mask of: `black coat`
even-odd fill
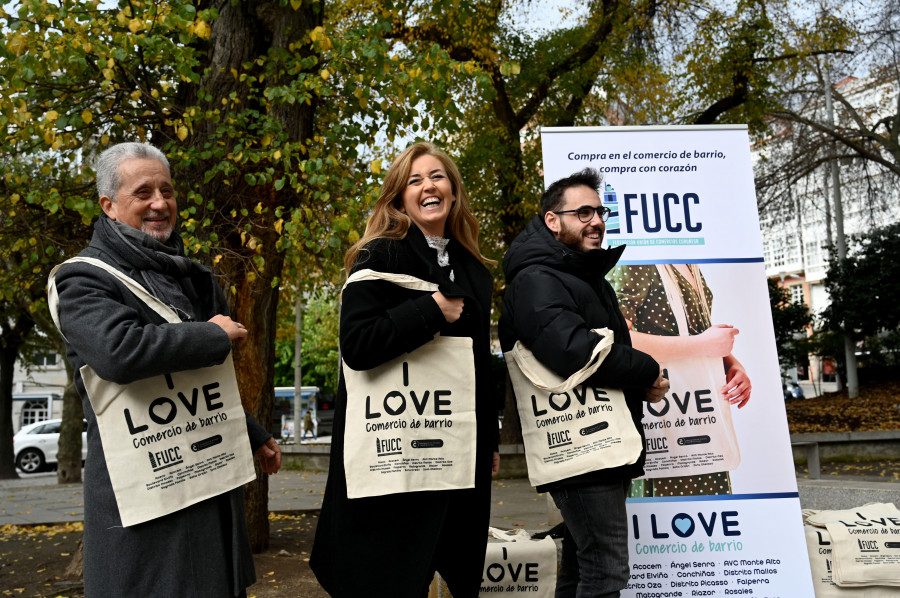
[[[101,378],[123,384],[166,373],[191,370],[222,363],[232,349],[228,336],[218,325],[205,321],[216,314],[228,314],[226,298],[210,274],[181,282],[191,287],[196,321],[170,325],[112,275],[90,264],[74,263],[63,266],[56,275],[61,329],[67,340],[67,356],[75,371],[75,384],[81,398],[87,423],[88,453],[85,469],[84,579],[86,596],[150,596],[219,597],[237,595],[256,580],[244,509],[242,487],[160,518],[126,528],[122,527],[95,416],[78,369],[88,363]],[[79,255],[104,261],[142,284],[140,273],[95,235],[90,245]],[[271,436],[248,415],[248,430],[253,451]]]
[[[323,587],[335,598],[367,596],[391,598],[420,598],[435,568],[440,571],[457,598],[476,597],[480,584],[489,522],[492,455],[498,444],[498,400],[490,394],[489,320],[492,278],[486,267],[453,239],[448,247],[455,283],[437,263],[435,250],[429,247],[419,229],[412,225],[404,240],[374,240],[360,255],[352,271],[363,269],[411,275],[437,284],[445,297],[464,297],[463,317],[449,325],[429,292],[410,290],[385,281],[357,281],[344,289],[340,319],[340,342],[342,357],[350,369],[371,369],[427,343],[436,335],[472,337],[476,377],[476,408],[477,430],[475,489],[401,493],[384,496],[348,499],[344,467],[344,436],[347,394],[342,372],[340,379],[327,485],[310,564]]]
[[[594,250],[586,252],[573,251],[554,238],[541,216],[532,220],[511,246],[503,261],[507,284],[499,326],[501,348],[507,352],[520,340],[542,363],[566,379],[586,364],[594,347],[601,340],[591,329],[608,328],[613,332],[614,342],[609,353],[587,383],[623,390],[636,427],[643,439],[642,419],[644,390],[654,383],[660,371],[658,363],[649,355],[632,348],[627,324],[620,312],[614,290],[604,277],[618,260],[624,248]],[[643,475],[644,450],[636,463],[581,475],[538,487],[541,492],[561,486],[629,479]]]

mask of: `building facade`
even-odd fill
[[[762,183],[760,195],[760,219],[767,276],[788,290],[794,302],[806,304],[815,318],[830,304],[825,284],[830,253],[838,242],[838,216],[832,168],[837,167],[844,238],[848,239],[900,220],[900,176],[881,165],[848,152],[847,148],[823,143],[823,136],[810,127],[791,122],[776,122],[777,135],[753,147],[757,181]],[[835,95],[840,94],[873,129],[897,111],[898,81],[890,78],[864,80],[848,77],[834,85]],[[814,382],[833,379],[833,367],[813,358],[807,368],[785,373],[787,377]],[[807,102],[803,115],[817,122],[829,122],[823,93]],[[832,115],[837,129],[852,129],[854,117],[842,102],[835,101]]]

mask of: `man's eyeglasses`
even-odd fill
[[[572,213],[576,214],[581,222],[586,223],[590,222],[593,218],[595,213],[598,214],[602,221],[606,222],[611,212],[610,208],[603,206],[594,207],[592,206],[583,206],[577,209],[559,211],[555,211],[554,214],[561,214]]]

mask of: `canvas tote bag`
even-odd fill
[[[891,595],[900,596],[900,512],[893,503],[870,503],[854,509],[812,512],[806,515],[806,523],[817,526],[819,530],[825,532],[831,543],[831,565],[830,570],[834,583],[843,588],[858,588],[870,586],[892,586]]]
[[[613,342],[613,332],[606,328],[592,330],[601,337],[586,364],[566,380],[539,362],[525,345],[518,341],[512,350],[504,355],[515,394],[522,429],[529,480],[534,487],[585,473],[633,463],[639,458],[642,448],[640,434],[636,429],[622,390],[597,387],[584,382],[595,372],[609,352]]]
[[[410,352],[372,369],[356,371],[341,362],[347,393],[347,410],[344,439],[344,465],[349,499],[406,492],[474,488],[476,439],[474,352],[471,338],[436,335],[433,340]],[[367,270],[358,271],[349,277],[343,288],[358,281],[384,280],[409,289],[433,292],[439,290],[437,285],[411,276]]]
[[[123,385],[101,379],[89,365],[83,365],[80,371],[97,420],[106,462],[123,526],[127,527],[166,515],[238,487],[256,478],[244,413],[237,384],[231,353],[219,366],[152,377]],[[48,301],[54,322],[59,329],[58,304],[55,276],[62,264],[78,262],[87,263],[109,272],[170,324],[180,324],[181,320],[167,305],[147,292],[140,284],[104,262],[93,258],[75,257],[55,267],[48,278]]]
[[[833,574],[835,567],[835,558],[832,541],[827,529],[805,523],[804,528],[810,562],[815,598],[900,598],[900,588],[880,585],[859,585],[847,587],[838,586],[834,581]]]
[[[649,479],[703,474],[735,470],[740,462],[740,452],[733,424],[731,406],[721,396],[720,389],[726,384],[722,358],[693,357],[669,361],[661,364],[670,382],[670,388],[663,401],[653,404],[645,402],[643,423],[647,452],[644,477]],[[689,335],[684,301],[672,265],[658,264],[657,268],[681,337]],[[696,265],[691,265],[692,274],[698,283],[702,307],[709,318],[709,303],[703,291],[700,272]]]
[[[533,540],[526,530],[504,531],[490,526],[489,535],[494,541],[488,541],[479,597],[494,596],[501,593],[505,596],[528,596],[538,598],[554,598],[558,568],[557,547],[555,541],[548,536],[540,540]]]

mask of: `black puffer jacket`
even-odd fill
[[[610,352],[589,382],[601,386],[623,390],[635,424],[643,439],[642,420],[644,391],[654,383],[660,371],[658,363],[649,355],[632,348],[627,325],[618,308],[615,293],[604,277],[617,262],[625,246],[584,252],[574,251],[557,241],[545,224],[541,216],[534,218],[512,244],[502,261],[507,284],[499,326],[500,347],[507,352],[520,340],[545,365],[564,377],[568,377],[586,364],[593,349],[600,339],[591,329],[608,327],[614,334],[614,343]],[[643,475],[644,451],[636,463],[581,475],[538,487],[539,493],[558,487],[633,478]]]

